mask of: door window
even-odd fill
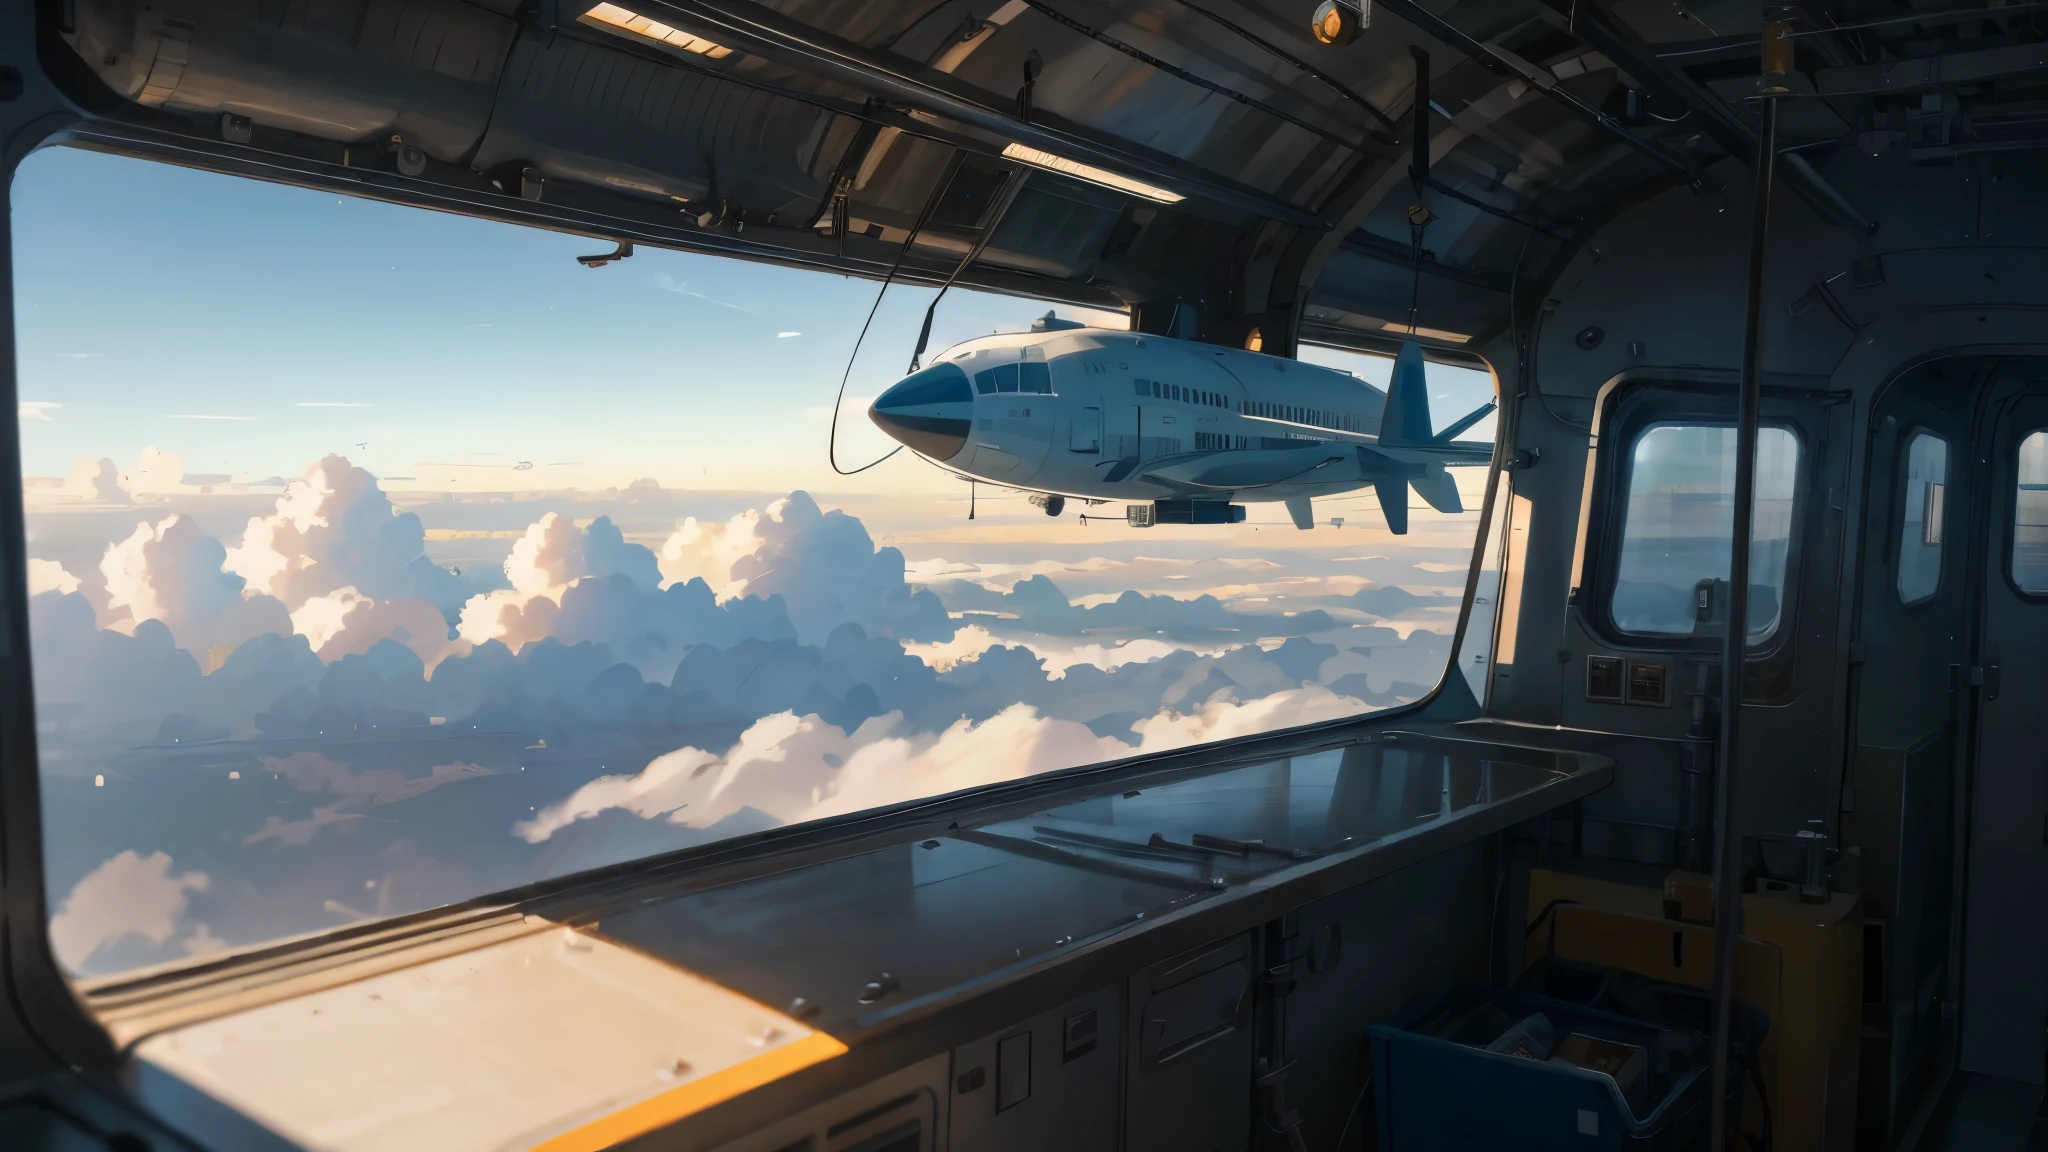
[[[1716,593],[1702,610],[1698,592],[1703,581],[1726,581],[1730,571],[1736,429],[1727,425],[1656,423],[1641,430],[1630,449],[1627,494],[1617,576],[1611,603],[1613,624],[1623,632],[1665,636],[1691,635],[1698,631],[1718,632]],[[1750,564],[1749,639],[1755,644],[1775,633],[1781,617],[1800,454],[1799,442],[1788,428],[1769,426],[1759,429]]]
[[[1902,502],[1896,586],[1901,601],[1910,605],[1934,596],[1940,581],[1948,450],[1946,440],[1924,429],[1911,435],[1905,455],[1905,488]]]
[[[2021,442],[2018,455],[2011,556],[2010,560],[2012,581],[2027,594],[2048,594],[2048,428],[2031,432]]]

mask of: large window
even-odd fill
[[[1391,536],[1370,487],[1318,496],[1307,532],[1279,504],[1250,502],[1243,523],[1127,526],[1123,506],[1030,500],[1031,491],[967,482],[908,451],[850,478],[826,464],[834,392],[875,285],[838,276],[647,249],[597,270],[576,263],[602,242],[86,152],[51,148],[17,174],[13,220],[33,649],[53,943],[70,972],[100,975],[412,911],[706,841],[1057,769],[1356,715],[1418,699],[1444,674],[1487,470],[1454,469],[1467,512],[1440,514],[1409,491],[1410,533]],[[930,291],[891,289],[839,411],[839,463],[863,465],[895,447],[866,413],[904,370]],[[1027,328],[1047,304],[955,290],[940,311],[928,365],[953,341]],[[1047,432],[1047,444],[1114,439],[1132,386],[1039,400],[1098,407],[1098,429]],[[1491,394],[1485,374],[1431,368],[1442,427]],[[1235,409],[1191,401],[1179,419],[1221,437]],[[1060,307],[1062,318],[1123,328],[1124,315]]]
[[[1652,423],[1638,432],[1627,454],[1627,497],[1611,611],[1614,625],[1623,632],[1654,636],[1688,636],[1701,632],[1721,633],[1725,626],[1717,616],[1726,597],[1709,582],[1701,605],[1702,582],[1727,581],[1730,575],[1736,430],[1724,424]],[[1759,428],[1749,570],[1749,642],[1758,643],[1776,633],[1782,614],[1800,456],[1798,439],[1785,427]]]
[[[2028,594],[2048,594],[2048,429],[2030,432],[2022,441],[2018,452],[2011,567],[2013,581]]]
[[[1905,455],[1905,478],[1900,520],[1896,585],[1899,598],[1908,605],[1933,597],[1940,583],[1946,504],[1948,447],[1946,440],[1928,431],[1916,431],[1909,439]]]

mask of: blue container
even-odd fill
[[[1523,1152],[1675,1152],[1706,1144],[1708,1080],[1707,1037],[1687,1028],[1668,1027],[1531,993],[1471,985],[1456,989],[1387,1023],[1370,1027],[1380,1152],[1468,1152],[1479,1148]],[[1637,1107],[1632,1107],[1612,1078],[1590,1070],[1486,1051],[1484,1045],[1536,1012],[1548,1017],[1560,1038],[1573,1032],[1643,1048],[1649,1067]],[[1753,1013],[1736,1027],[1739,1034],[1756,1031],[1758,1018]],[[1739,1109],[1740,1087],[1730,1101]]]

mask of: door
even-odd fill
[[[1865,1051],[1860,1090],[1864,1126],[1887,1148],[1898,1142],[1943,1063],[1942,1020],[1948,1006],[1955,903],[1955,772],[1966,699],[1960,673],[1970,662],[1973,605],[1982,572],[1970,542],[1979,520],[1965,489],[1980,397],[2001,371],[2000,360],[1974,357],[1939,360],[1904,372],[1880,393],[1867,432],[1869,471],[1852,628],[1850,777],[1843,786],[1842,844],[1860,852],[1866,923]]]
[[[2048,382],[2012,389],[1992,410],[1990,434],[1982,439],[1990,481],[1981,616],[1975,660],[1968,672],[1977,714],[1965,940],[1961,1063],[1964,1069],[2036,1086],[2042,1084],[2048,1025]]]
[[[1074,453],[1099,454],[1102,428],[1101,408],[1096,406],[1084,406],[1076,410],[1070,430],[1069,451]]]

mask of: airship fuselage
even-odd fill
[[[1035,492],[1100,501],[1292,502],[1394,480],[1400,489],[1442,479],[1444,464],[1483,463],[1485,449],[1431,440],[1426,405],[1420,412],[1421,439],[1381,437],[1389,394],[1348,373],[1279,357],[1150,335],[1079,328],[978,337],[948,349],[931,364],[887,389],[869,411],[874,423],[907,446],[969,477]],[[1416,390],[1421,388],[1419,349],[1413,364]]]

